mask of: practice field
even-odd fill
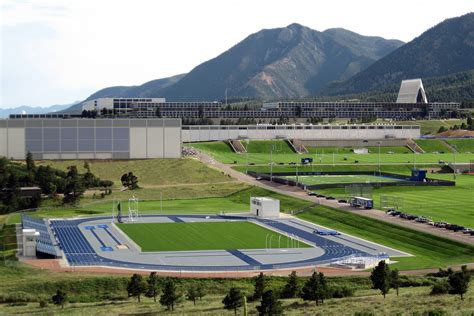
[[[299,183],[307,185],[332,184],[340,184],[361,183],[379,183],[394,182],[401,181],[398,179],[378,176],[366,175],[323,175],[319,176],[298,176],[298,178],[295,176],[286,176],[280,177],[290,180],[296,181],[297,179]]]
[[[210,222],[180,223],[154,223],[132,224],[118,224],[119,228],[140,246],[144,252],[155,251],[180,251],[203,250],[260,249],[266,248],[266,240],[267,236],[273,235],[272,242],[272,248],[286,248],[288,244],[288,237],[249,222]],[[303,243],[299,243],[299,247],[310,247]],[[280,239],[280,247],[277,240]]]
[[[379,156],[378,152],[378,148],[370,148],[371,153],[367,154],[357,154],[353,153],[347,148],[329,148],[309,149],[310,153],[306,154],[288,153],[286,148],[287,146],[284,141],[272,141],[277,144],[270,154],[270,146],[266,143],[262,143],[250,142],[251,146],[260,146],[258,149],[254,148],[247,154],[241,154],[233,152],[231,148],[223,142],[188,143],[185,146],[193,147],[208,154],[218,161],[229,164],[263,164],[267,165],[272,162],[276,164],[301,163],[301,158],[306,157],[312,157],[314,166],[322,164],[379,164],[383,165],[392,164],[438,164],[440,160],[447,162],[453,161],[466,163],[474,159],[474,153],[458,153],[454,155],[446,144],[435,143],[430,147],[427,153],[421,154],[414,154],[401,147],[391,147],[384,149],[381,146],[381,152]],[[427,142],[422,145],[428,146]],[[438,153],[443,150],[445,153]],[[441,151],[439,146],[443,146]]]

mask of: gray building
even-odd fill
[[[35,159],[135,159],[158,158],[181,158],[181,119],[35,119],[31,120],[25,119],[15,119],[13,120],[0,120],[0,156],[16,159],[24,159],[27,152],[31,152]]]

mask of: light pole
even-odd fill
[[[273,161],[272,156],[273,148],[271,148],[270,151],[270,180],[272,183],[273,175]]]
[[[377,142],[378,146],[378,167],[379,177],[381,173],[381,169],[380,162],[381,164],[380,157],[380,141]]]

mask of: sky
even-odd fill
[[[0,0],[1,8],[0,67],[1,77],[0,108],[8,108],[22,105],[41,106],[65,104],[84,99],[97,90],[110,86],[123,85],[138,85],[151,80],[188,72],[201,63],[217,56],[230,48],[251,34],[263,29],[283,27],[293,23],[298,23],[319,31],[340,27],[365,35],[376,36],[408,42],[426,30],[447,18],[459,16],[474,11],[474,0],[400,0],[394,1],[356,0],[160,0]]]

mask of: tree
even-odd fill
[[[440,126],[439,130],[438,128],[438,133],[446,132],[448,129],[444,126]]]
[[[141,275],[137,274],[133,274],[127,286],[127,290],[128,294],[129,297],[134,296],[136,296],[139,303],[140,303],[141,295],[145,293],[146,289],[146,285]]]
[[[399,273],[398,269],[395,269],[391,271],[390,276],[390,287],[396,290],[397,297],[399,294],[400,280]]]
[[[82,179],[79,176],[76,166],[68,166],[68,172],[65,178],[65,183],[63,203],[67,204],[76,204],[79,199],[85,191]]]
[[[27,171],[34,171],[35,169],[35,164],[32,153],[28,151],[28,153],[26,155],[26,160],[25,158],[26,166]]]
[[[319,298],[323,304],[324,302],[324,300],[327,296],[328,292],[328,288],[326,279],[323,273],[321,271],[318,275],[318,285],[316,293],[316,297],[317,301]]]
[[[151,272],[148,278],[147,279],[147,287],[145,295],[148,297],[153,298],[155,303],[156,303],[156,297],[158,296],[159,290],[159,280],[157,275],[156,272]]]
[[[138,183],[138,178],[132,173],[134,172],[129,172],[128,174],[126,173],[122,175],[121,180],[123,186],[128,188],[131,190],[137,189],[139,188]]]
[[[60,305],[63,310],[64,306],[64,305],[67,301],[67,294],[64,292],[58,289],[55,295],[52,296],[52,300],[55,305]]]
[[[176,287],[173,281],[171,280],[167,280],[164,287],[162,291],[163,293],[160,298],[160,304],[166,306],[168,310],[174,310],[174,306],[180,296],[177,292]]]
[[[315,301],[315,302],[317,306],[319,305],[317,293],[318,289],[318,276],[316,272],[313,272],[312,276],[307,280],[302,289],[301,293],[301,297],[306,301]]]
[[[228,293],[221,302],[224,304],[224,308],[228,310],[234,310],[234,313],[236,316],[238,308],[242,306],[243,304],[243,295],[239,289],[235,288],[231,288]]]
[[[160,107],[159,106],[156,108],[155,115],[156,117],[161,118],[162,116]]]
[[[193,304],[196,305],[196,299],[199,297],[197,287],[198,286],[192,285],[188,288],[186,296],[187,301],[188,300],[193,301]]]
[[[263,293],[262,297],[261,304],[258,306],[256,308],[259,313],[259,315],[263,316],[272,315],[282,315],[283,313],[283,309],[279,300],[278,302],[278,298],[271,289]]]
[[[390,287],[390,270],[388,265],[383,261],[384,260],[380,261],[377,267],[375,267],[370,276],[373,286],[373,288],[378,289],[379,289],[384,297],[384,299],[386,295],[389,291]]]
[[[202,296],[203,298],[206,294],[205,290],[202,285],[203,284],[198,284],[196,288],[198,298],[200,299],[198,300],[202,300]]]
[[[473,120],[471,115],[468,115],[467,118],[467,125],[468,129],[472,130],[474,129]]]
[[[262,298],[263,292],[264,294],[265,284],[265,277],[262,272],[255,278],[254,292],[253,297],[254,301],[255,300]]]
[[[300,289],[299,289],[297,273],[294,270],[289,276],[288,280],[284,287],[282,291],[282,297],[285,298],[293,298],[297,296],[298,296]]]
[[[449,293],[452,294],[459,294],[461,298],[461,300],[463,300],[463,296],[467,291],[469,287],[470,277],[470,275],[465,265],[461,266],[461,271],[458,271],[451,274],[448,278],[448,282],[450,286],[450,290]]]

